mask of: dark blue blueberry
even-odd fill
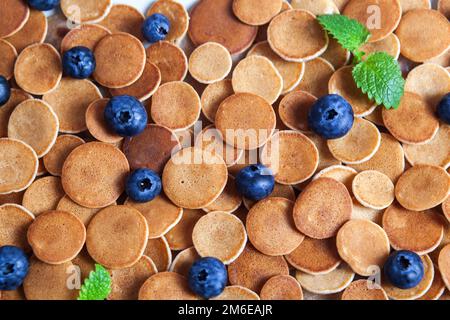
[[[126,183],[126,192],[131,199],[136,202],[148,202],[152,200],[161,193],[161,180],[159,176],[153,171],[146,168],[141,168],[133,171],[128,177]]]
[[[28,2],[29,6],[37,10],[42,11],[46,11],[51,10],[58,6],[60,4],[60,0],[28,0]]]
[[[146,127],[148,118],[146,110],[142,103],[134,97],[126,95],[112,97],[106,107],[104,113],[105,120],[109,127],[120,136],[127,137],[135,136],[143,131]]]
[[[5,77],[4,77],[0,75],[0,106],[4,105],[9,100],[11,93],[10,85],[9,84]]]
[[[146,40],[152,43],[159,41],[164,40],[169,32],[170,28],[170,23],[167,17],[161,14],[157,13],[146,18],[142,26],[142,33]]]
[[[437,110],[439,118],[444,122],[445,122],[448,124],[450,124],[450,93],[447,93],[438,105]]]
[[[246,198],[254,201],[258,201],[267,197],[272,193],[274,188],[275,182],[274,177],[272,171],[268,168],[261,164],[256,164],[243,168],[237,175],[235,179],[236,186],[239,193]]]
[[[0,290],[14,290],[18,288],[22,283],[28,272],[29,262],[27,257],[23,250],[17,247],[13,246],[4,246],[0,248]]]
[[[311,130],[326,139],[335,139],[343,137],[349,132],[353,125],[354,119],[354,114],[351,105],[341,96],[335,94],[331,94],[322,97],[316,101],[309,111],[308,118],[308,124]]]
[[[90,77],[94,72],[96,67],[96,63],[95,58],[93,52],[89,49],[85,47],[81,46],[77,46],[72,48],[64,53],[62,61],[63,65],[64,74],[73,78],[80,79],[84,79]]]
[[[393,285],[401,289],[409,289],[417,286],[421,281],[424,275],[424,268],[423,263],[419,255],[413,252],[409,251],[396,251],[391,254],[386,262],[384,266],[384,272],[387,278],[391,283]]]
[[[189,286],[193,292],[202,297],[208,299],[220,295],[223,291],[228,281],[227,270],[224,264],[218,259],[211,257],[204,257],[194,262],[190,269],[188,278]]]

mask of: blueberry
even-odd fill
[[[143,168],[133,171],[128,177],[126,183],[126,192],[131,199],[136,202],[148,202],[152,200],[161,193],[161,180],[159,176],[153,171],[149,169]]]
[[[450,93],[447,93],[438,105],[437,110],[438,115],[440,119],[448,124],[450,124]]]
[[[10,85],[9,84],[5,77],[4,77],[0,75],[0,106],[4,105],[9,100],[11,93]]]
[[[354,114],[351,105],[341,96],[335,94],[331,94],[322,97],[316,101],[309,111],[308,120],[309,127],[317,134],[326,139],[335,139],[343,137],[351,130],[354,120]]]
[[[28,0],[28,2],[29,6],[37,10],[42,11],[46,11],[51,10],[58,6],[60,4],[60,0]]]
[[[237,175],[235,179],[236,186],[239,193],[246,198],[254,201],[258,201],[267,197],[273,192],[275,182],[274,177],[272,171],[268,168],[261,164],[255,164],[244,168]]]
[[[22,283],[28,272],[29,262],[27,257],[23,250],[17,247],[13,246],[4,246],[0,248],[0,290],[14,290],[18,288]]]
[[[129,137],[134,136],[142,132],[146,127],[148,118],[146,110],[140,101],[133,97],[126,95],[112,97],[106,107],[104,113],[105,120],[109,127],[120,136]]]
[[[220,295],[223,291],[228,281],[227,270],[224,264],[218,259],[211,257],[204,257],[194,262],[190,269],[188,278],[189,286],[193,292],[202,297],[208,299]]]
[[[393,285],[401,289],[409,289],[417,286],[421,281],[424,275],[424,268],[423,263],[419,255],[413,252],[409,251],[396,251],[390,255],[384,266],[384,271],[387,278],[391,283]]]
[[[95,58],[93,52],[89,49],[85,47],[81,46],[77,46],[72,48],[64,53],[62,61],[63,65],[64,74],[73,78],[80,79],[86,79],[92,75],[96,67],[96,63]]]
[[[161,14],[157,13],[146,18],[142,26],[142,33],[146,40],[152,43],[159,41],[164,40],[169,32],[170,28],[170,23],[167,17]]]

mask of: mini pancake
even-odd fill
[[[197,133],[196,138],[194,143],[195,147],[203,149],[219,156],[223,159],[228,167],[229,167],[239,162],[239,161],[243,155],[244,151],[240,149],[236,149],[232,146],[224,142],[220,133],[213,125],[209,125],[203,129],[200,133]]]
[[[283,78],[272,62],[268,58],[257,55],[252,55],[240,61],[233,71],[232,80],[233,90],[237,93],[244,92],[256,94],[262,97],[272,104],[278,99],[283,89]]]
[[[255,55],[262,56],[267,58],[273,63],[275,67],[281,75],[283,81],[283,85],[282,94],[286,94],[293,89],[299,84],[303,77],[305,72],[305,63],[293,62],[289,62],[284,60],[275,53],[271,48],[267,41],[263,41],[256,44],[251,48],[247,55],[247,56],[251,56]]]
[[[416,287],[409,289],[401,289],[394,286],[388,282],[388,280],[383,277],[382,280],[382,286],[385,291],[390,299],[397,300],[414,300],[419,298],[423,296],[430,288],[432,284],[434,277],[435,272],[433,264],[429,256],[425,255],[421,257],[424,267],[424,276],[422,280]]]
[[[163,172],[162,180],[164,191],[168,197],[175,204],[183,208],[196,209],[203,208],[209,205],[219,197],[226,185],[228,175],[226,166],[223,159],[206,151],[196,148],[186,148],[173,155],[166,165]]]
[[[0,109],[0,137],[6,137],[8,133],[7,132],[9,118],[15,107],[25,100],[32,99],[32,96],[25,92],[19,89],[11,88],[11,95],[9,99]]]
[[[7,194],[0,194],[0,205],[7,204],[19,204],[19,206],[22,202],[23,195],[24,191],[20,191],[22,192],[15,192]]]
[[[382,108],[375,108],[375,110],[371,113],[370,114],[365,116],[364,118],[367,120],[368,120],[377,125],[377,126],[384,127],[384,123],[382,117]]]
[[[386,127],[393,136],[400,141],[409,144],[425,144],[432,140],[435,136],[439,129],[439,122],[434,114],[431,106],[422,98],[417,94],[406,92],[401,101],[398,109],[383,109],[382,114],[384,123]]]
[[[248,1],[242,0],[234,0],[232,5],[233,11],[237,18],[243,22],[249,25],[259,26],[270,22],[274,16],[281,12],[282,5],[282,0],[252,0]]]
[[[346,5],[349,1],[350,0],[333,0],[333,1],[336,5],[339,11],[342,12],[344,9]]]
[[[334,38],[330,38],[329,43],[327,49],[320,57],[324,59],[331,63],[336,70],[346,65],[350,60],[351,55],[349,51],[343,48]]]
[[[247,234],[243,223],[235,216],[229,213],[216,211],[203,216],[198,220],[194,227],[192,234],[193,243],[196,250],[201,257],[214,257],[220,260],[225,264],[229,264],[236,260],[243,251],[247,241]]]
[[[447,19],[442,14],[435,10],[423,9],[414,9],[405,14],[401,20],[396,32],[401,44],[401,54],[405,57],[412,61],[419,62],[423,62],[441,55],[450,47],[450,27]]]
[[[298,9],[285,11],[278,15],[270,22],[268,30],[268,41],[271,47],[279,56],[288,61],[302,62],[314,59],[322,54],[326,49],[328,45],[328,38],[327,34],[322,28],[313,14],[308,11]]]
[[[409,11],[416,9],[431,9],[431,4],[430,0],[402,0],[398,1],[400,2],[402,10],[402,14],[406,14]]]
[[[22,205],[25,207],[37,216],[46,211],[55,210],[60,200],[64,195],[64,191],[62,187],[60,178],[56,177],[48,176],[34,181],[30,186],[25,192],[23,198]]]
[[[357,20],[368,28],[371,34],[368,42],[375,42],[384,39],[396,29],[402,17],[402,9],[399,0],[350,0],[345,7],[343,11],[344,15]],[[377,19],[374,19],[374,14],[378,14]],[[373,8],[373,5],[377,7],[376,12]]]
[[[282,184],[291,185],[300,183],[309,179],[316,171],[319,161],[319,154],[315,145],[308,137],[297,131],[279,131],[272,137],[263,148],[261,152],[261,162],[272,170],[275,175],[275,181]]]
[[[79,205],[73,201],[66,195],[61,198],[56,208],[56,210],[61,211],[63,211],[71,213],[78,217],[84,224],[87,227],[89,224],[94,215],[102,209],[92,209],[84,207],[83,206]]]
[[[36,176],[38,165],[38,159],[34,150],[24,142],[15,139],[5,138],[0,138],[0,145],[2,152],[0,155],[0,175],[2,179],[0,182],[0,194],[9,194],[13,192],[18,192],[26,189],[32,183]]]
[[[299,283],[296,279],[291,276],[287,275],[279,275],[271,278],[265,283],[261,291],[260,296],[262,300],[303,300],[303,292],[301,287]]]
[[[405,152],[405,156],[408,161],[411,165],[422,164],[426,164],[440,166],[447,169],[450,165],[450,126],[445,124],[441,124],[438,132],[434,138],[429,142],[425,144],[421,145],[414,145],[404,144],[403,148]]]
[[[73,135],[62,135],[57,138],[55,143],[49,152],[45,155],[43,159],[45,168],[49,173],[55,176],[61,176],[63,164],[69,154],[77,147],[85,143],[83,139]]]
[[[450,91],[450,74],[441,66],[431,63],[426,63],[416,67],[410,71],[406,79],[405,86],[405,90],[420,95],[430,106],[434,110],[444,95]]]
[[[450,197],[446,197],[448,198],[443,202],[442,206],[442,210],[445,216],[450,223]]]
[[[333,157],[333,156],[329,150],[327,143],[327,140],[313,133],[306,133],[306,135],[315,145],[318,150],[319,154],[319,163],[317,169],[317,171],[319,171],[334,165],[341,165],[341,162]]]
[[[350,166],[358,171],[371,170],[376,170],[386,175],[394,182],[396,182],[403,172],[405,168],[404,152],[401,144],[393,137],[390,134],[381,132],[381,143],[379,148],[372,158],[359,164],[353,164]]]
[[[298,247],[305,237],[296,229],[292,216],[293,202],[284,198],[274,197],[270,197],[256,203],[249,211],[246,221],[246,227],[249,239],[255,248],[266,255],[275,256],[279,256],[291,253],[294,249]]]
[[[440,12],[449,19],[450,15],[450,2],[447,0],[438,0],[437,7],[438,11]]]
[[[192,293],[189,287],[187,278],[173,272],[160,272],[148,278],[139,290],[139,300],[200,300],[197,296]]]
[[[309,93],[316,97],[321,97],[328,94],[328,84],[330,79],[335,71],[335,70],[332,64],[326,60],[320,57],[306,62],[305,67],[305,73],[301,81],[295,90],[301,90]]]
[[[122,147],[132,170],[145,167],[155,171],[160,174],[163,170],[172,153],[176,152],[178,150],[182,148],[177,138],[171,130],[163,126],[149,123],[142,133],[134,137],[126,138]]]
[[[204,90],[201,96],[201,106],[203,115],[210,121],[213,123],[215,122],[215,117],[220,104],[223,101],[234,93],[231,81],[230,79],[225,79],[208,85]]]
[[[289,128],[293,130],[297,130],[303,132],[309,132],[310,130],[308,124],[308,114],[312,105],[316,102],[317,98],[307,92],[299,90],[296,90],[289,93],[280,101],[278,111],[280,117],[282,122]]]
[[[342,291],[350,285],[354,278],[355,274],[350,268],[347,264],[342,264],[334,270],[329,273],[321,275],[312,275],[298,271],[296,272],[295,277],[299,282],[302,287],[310,292],[322,295],[337,293]]]
[[[180,221],[170,230],[165,234],[165,238],[166,238],[169,245],[170,249],[176,251],[185,249],[193,246],[192,235],[194,227],[197,222],[204,214],[203,210],[195,209],[183,209],[183,215]]]
[[[35,95],[42,95],[51,91],[57,87],[62,77],[62,68],[61,57],[54,47],[48,44],[41,44],[37,43],[29,46],[20,52],[15,64],[14,74],[17,85],[25,91]]]
[[[336,242],[334,238],[319,240],[305,237],[301,244],[293,251],[285,257],[289,264],[296,269],[308,274],[317,275],[330,273],[340,265],[341,259],[338,254],[336,246]]]
[[[160,41],[149,46],[146,51],[147,60],[152,62],[157,66],[161,73],[161,84],[173,81],[183,81],[187,75],[188,69],[188,61],[184,51],[175,45],[167,41]]]
[[[69,50],[74,47],[79,46],[83,46],[88,48],[92,51],[94,51],[95,47],[100,40],[111,33],[108,29],[103,26],[94,24],[83,24],[76,28],[72,29],[66,34],[62,40],[61,45],[61,52],[63,53]]]
[[[14,73],[14,66],[17,56],[17,52],[14,46],[7,41],[2,39],[0,39],[0,53],[2,57],[0,61],[0,75],[4,77],[8,80],[11,79]]]
[[[229,176],[225,187],[220,196],[212,203],[203,209],[206,212],[210,212],[219,211],[231,213],[238,209],[242,203],[242,199],[236,188],[235,179],[231,176]]]
[[[357,280],[351,283],[345,290],[342,294],[341,300],[389,300],[387,295],[383,288],[377,284],[369,280],[361,279],[362,280]]]
[[[141,30],[142,25],[145,19],[144,15],[138,10],[131,6],[121,4],[117,4],[112,6],[108,14],[104,19],[99,22],[99,25],[106,27],[112,33],[117,33],[121,32],[128,33],[134,36],[142,41],[144,39]]]
[[[390,246],[388,237],[385,231],[379,225],[367,220],[351,220],[341,227],[337,235],[336,244],[340,257],[349,264],[350,267],[358,274],[362,276],[370,276],[374,274],[374,267],[382,268],[390,253]]]
[[[399,202],[404,208],[415,211],[420,211],[432,208],[442,203],[448,196],[450,189],[450,176],[443,168],[435,166],[418,164],[414,166],[405,172],[399,179],[395,187],[395,191],[396,197]]]
[[[20,52],[28,46],[35,43],[43,43],[45,38],[46,38],[48,27],[47,19],[44,13],[40,11],[31,9],[29,18],[23,27],[17,32],[13,35],[5,39],[14,46],[18,53]]]
[[[292,0],[292,7],[295,9],[301,9],[306,10],[310,12],[315,15],[320,15],[339,14],[339,10],[333,0]]]
[[[201,83],[208,84],[223,80],[229,73],[231,71],[232,63],[231,55],[225,47],[218,43],[208,42],[196,48],[191,54],[189,60],[189,71],[192,77]]]
[[[138,38],[126,33],[115,33],[104,37],[98,42],[94,50],[96,62],[96,68],[93,77],[98,83],[108,88],[122,88],[131,85],[141,77],[145,67],[146,56],[144,47]]]
[[[377,127],[369,121],[359,118],[355,118],[353,126],[349,133],[343,137],[338,139],[328,140],[328,147],[335,158],[347,164],[357,164],[365,162],[371,159],[378,150],[381,143],[381,135]]]
[[[227,286],[220,295],[210,299],[211,300],[223,300],[227,301],[234,300],[260,300],[260,297],[254,292],[242,286]]]
[[[224,138],[224,141],[236,148],[248,150],[253,150],[265,144],[272,135],[274,131],[276,123],[276,116],[272,107],[266,100],[259,96],[251,93],[236,93],[227,98],[221,103],[217,112],[215,125]]]
[[[63,187],[67,195],[74,201],[80,205],[90,208],[102,208],[115,202],[123,192],[125,184],[125,180],[130,170],[128,162],[124,154],[120,150],[113,146],[105,143],[97,142],[90,142],[77,147],[67,158],[64,164],[61,177]]]
[[[15,290],[1,291],[0,292],[0,302],[1,300],[10,301],[19,301],[26,300],[23,290],[23,287],[20,287]]]
[[[256,43],[263,41],[267,41],[267,31],[269,24],[269,23],[266,24],[258,27],[258,32],[256,37],[255,42]],[[293,9],[291,5],[287,0],[283,0],[280,13],[288,10],[292,10]]]
[[[383,210],[378,210],[366,207],[360,204],[356,198],[353,198],[353,202],[352,219],[359,219],[368,220],[373,222],[379,225],[381,225],[382,216],[383,214]]]
[[[272,192],[269,196],[270,197],[274,197],[283,198],[291,201],[295,201],[296,200],[296,196],[293,187],[289,185],[284,185],[277,183],[275,183],[274,188]],[[243,202],[245,207],[249,210],[257,203],[257,201],[253,201],[246,198],[243,198]]]
[[[386,208],[391,205],[395,198],[394,189],[394,185],[388,176],[378,171],[372,170],[367,170],[361,172],[354,177],[352,184],[352,190],[355,197],[361,204],[372,209],[381,210]]]
[[[366,60],[368,55],[377,52],[385,52],[397,60],[400,54],[400,42],[398,38],[395,34],[390,34],[384,39],[373,42],[369,42],[361,46],[360,50],[367,54],[361,59]]]
[[[421,255],[427,254],[435,250],[442,241],[444,229],[443,221],[438,213],[434,210],[420,211],[413,211],[405,209],[397,204],[393,204],[384,212],[383,216],[382,225],[388,236],[392,247],[396,250],[407,250],[415,252]]]
[[[345,66],[340,69],[336,71],[330,79],[328,85],[328,90],[330,94],[336,94],[340,95],[349,102],[352,107],[355,117],[363,117],[373,112],[376,107],[376,103],[368,99],[367,95],[362,92],[357,86],[353,78],[352,72],[353,68],[352,66]]]
[[[154,263],[149,257],[142,256],[140,260],[132,266],[128,268],[117,270],[111,270],[111,291],[108,297],[108,300],[137,300],[139,292],[139,290],[147,279],[158,272]]]
[[[57,137],[59,126],[59,122],[57,116],[46,102],[36,99],[29,99],[19,104],[10,115],[8,126],[8,137],[11,138],[20,140],[26,143],[32,147],[39,158],[42,157],[48,153],[55,142]]]
[[[178,273],[186,277],[188,277],[190,269],[193,263],[200,258],[200,257],[194,247],[190,247],[178,253],[174,259],[170,267],[169,271]]]
[[[74,267],[71,261],[56,265],[51,265],[40,261],[34,257],[32,257],[30,263],[29,272],[23,283],[24,292],[27,299],[32,300],[76,300],[78,296],[78,290],[70,289],[67,284],[68,276],[67,272],[69,269],[73,273]]]
[[[45,40],[45,42],[50,44],[55,47],[59,51],[61,48],[61,42],[64,37],[70,30],[70,26],[77,26],[72,21],[68,26],[68,21],[66,17],[58,9],[56,12],[47,18],[47,22],[48,26],[47,34]]]
[[[28,210],[20,205],[8,203],[0,206],[0,246],[4,246],[8,245],[12,246],[16,246],[24,250],[29,251],[30,247],[26,239],[27,230],[34,220],[34,215]]]
[[[450,290],[450,245],[447,245],[440,251],[438,263],[440,272],[448,290]]]
[[[153,63],[146,59],[145,67],[143,72],[140,78],[135,82],[129,86],[123,88],[115,89],[111,89],[110,92],[112,96],[125,95],[133,96],[141,101],[144,101],[148,99],[155,93],[159,86],[161,82],[162,77],[158,67]]]
[[[433,282],[429,290],[421,297],[416,300],[439,300],[440,297],[444,294],[446,287],[441,275],[441,273],[438,268],[435,271]]]
[[[28,19],[30,14],[30,10],[28,6],[24,1],[20,0],[4,0],[0,5],[0,10],[2,13],[2,18],[0,24],[0,38],[4,38],[12,35],[16,33],[24,26]]]
[[[88,252],[94,260],[107,268],[116,269],[121,269],[129,267],[135,264],[142,256],[146,247],[148,239],[148,226],[144,216],[135,209],[127,206],[110,206],[98,212],[92,219],[87,229],[86,243]]]
[[[118,135],[111,129],[109,127],[105,121],[104,116],[104,111],[109,100],[109,99],[104,98],[93,101],[87,108],[85,114],[85,122],[90,134],[99,141],[109,143],[117,143],[123,140],[123,137]]]
[[[188,33],[189,37],[195,46],[208,42],[218,42],[227,48],[232,55],[242,53],[250,47],[256,37],[258,28],[254,26],[250,26],[240,21],[234,14],[232,8],[233,0],[204,0],[197,3],[192,10],[190,16],[190,21]]]
[[[268,256],[261,253],[252,246],[248,244],[238,259],[228,266],[228,276],[230,284],[243,286],[257,293],[260,292],[265,283],[274,276],[281,275],[289,275],[289,269],[287,264],[283,257],[279,256]]]
[[[161,236],[160,238],[150,239],[148,241],[147,246],[144,252],[144,255],[152,259],[156,267],[159,272],[167,271],[172,263],[172,254],[167,241],[165,237]]]
[[[426,63],[434,63],[439,65],[445,68],[447,67],[447,71],[448,67],[450,64],[450,47],[448,50],[439,56],[436,57],[426,61]]]
[[[39,215],[30,226],[27,233],[27,238],[29,243],[33,250],[34,255],[41,261],[51,264],[61,264],[70,261],[77,256],[83,247],[86,237],[86,229],[82,221],[73,214],[62,211],[48,211]]]
[[[293,210],[293,214],[296,227],[304,234],[315,239],[326,239],[335,236],[342,225],[346,222],[351,219],[352,211],[352,201],[349,193],[345,185],[331,178],[319,178],[311,182],[304,190],[297,199]]]
[[[169,32],[166,36],[166,41],[175,41],[179,40],[185,36],[187,32],[189,25],[189,15],[185,8],[182,4],[177,1],[160,1],[155,1],[147,12],[147,17],[152,15],[156,13],[162,14],[167,17],[170,23],[170,28]]]
[[[67,18],[67,19],[79,24],[84,23],[95,23],[100,21],[104,19],[107,15],[111,9],[112,5],[112,0],[99,0],[95,1],[85,0],[61,0],[61,9],[63,13]]]
[[[174,205],[169,199],[163,195],[156,196],[156,198],[149,202],[143,203],[137,203],[128,198],[125,202],[125,204],[136,209],[143,214],[147,221],[149,228],[149,238],[151,239],[160,237],[165,234],[177,224],[181,220],[183,213],[183,209]]]
[[[153,121],[157,124],[165,126],[174,131],[184,130],[194,125],[199,118],[201,110],[200,99],[197,93],[193,87],[187,83],[178,81],[162,84],[154,94],[152,98],[150,111]]]

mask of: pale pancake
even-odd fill
[[[194,247],[191,247],[179,252],[173,260],[173,261],[170,267],[169,271],[178,273],[186,277],[188,277],[190,269],[193,263],[200,258],[200,257]]]
[[[231,56],[227,49],[221,44],[213,42],[208,42],[196,48],[191,54],[189,58],[189,71],[192,77],[201,83],[208,84],[220,81],[226,78],[232,67],[232,61]]]
[[[360,204],[356,198],[353,198],[353,202],[352,219],[359,219],[368,220],[373,222],[381,226],[381,222],[383,214],[383,210],[378,210],[366,207]]]
[[[195,225],[200,218],[206,214],[202,210],[194,209],[183,209],[183,215],[181,220],[170,230],[166,233],[165,237],[171,250],[176,251],[183,250],[192,246],[193,246],[192,234]]]
[[[342,291],[351,284],[354,278],[355,274],[346,264],[342,264],[334,270],[329,273],[321,275],[311,275],[304,273],[300,271],[297,271],[295,276],[303,288],[310,292],[322,295],[337,293]]]
[[[386,208],[391,205],[395,198],[394,189],[394,185],[388,176],[378,171],[372,170],[366,170],[368,171],[363,171],[356,175],[352,183],[352,190],[355,197],[361,204],[372,209],[381,210]]]
[[[335,158],[334,158],[329,149],[327,144],[327,140],[315,134],[311,133],[307,133],[306,135],[316,146],[318,150],[319,154],[319,163],[316,172],[332,166],[339,165],[341,164],[341,162]]]
[[[238,192],[236,186],[234,178],[229,175],[227,183],[224,189],[219,197],[212,203],[203,209],[206,212],[221,211],[231,213],[237,210],[242,203],[242,197]]]
[[[95,1],[85,0],[61,0],[61,8],[63,13],[68,19],[77,23],[95,23],[100,21],[106,17],[110,10],[112,6],[112,0],[99,0]]]
[[[446,287],[441,275],[441,273],[437,267],[435,273],[434,277],[433,282],[430,288],[421,298],[417,299],[418,300],[438,300],[443,296],[444,292],[446,289]]]
[[[339,14],[339,10],[334,1],[332,0],[293,0],[291,4],[294,9],[301,9],[306,10],[310,12],[315,15],[320,15]]]
[[[280,13],[282,6],[282,0],[234,0],[232,7],[234,13],[238,19],[247,24],[257,26],[263,25],[270,22],[273,17]]]
[[[201,96],[201,106],[203,115],[210,121],[214,124],[216,114],[221,102],[234,93],[231,81],[230,79],[226,79],[209,85],[205,88]]]
[[[406,14],[409,11],[415,9],[431,9],[431,4],[430,0],[401,0],[399,1],[402,9],[402,14]]]
[[[384,39],[373,42],[369,42],[361,46],[360,50],[367,54],[363,58],[364,61],[371,54],[377,52],[385,52],[397,60],[400,54],[400,42],[398,38],[395,34],[390,34]]]

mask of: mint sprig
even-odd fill
[[[354,57],[353,77],[356,84],[369,99],[374,100],[378,105],[383,105],[388,109],[392,108],[397,109],[404,92],[404,88],[405,82],[403,78],[399,64],[393,57],[384,52],[378,52],[371,54],[363,61],[361,60],[366,54],[360,50],[361,46],[368,42],[370,37],[370,33],[368,29],[356,20],[337,14],[325,15],[318,16],[318,21],[327,32],[336,39],[341,46],[351,52]]]
[[[111,278],[109,272],[102,266],[96,263],[95,267],[95,271],[91,271],[88,278],[84,282],[81,288],[79,295],[78,300],[105,300],[109,295],[111,291]]]

